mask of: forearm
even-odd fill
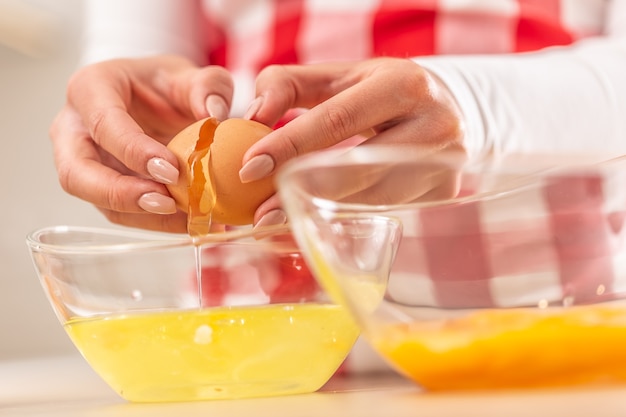
[[[84,7],[85,18],[83,54],[81,63],[85,64],[112,58],[127,57],[138,57],[165,53],[183,55],[199,63],[204,63],[203,46],[199,41],[200,21],[199,1],[193,0],[87,0]]]
[[[470,152],[475,156],[487,152],[504,153],[527,152],[594,151],[608,151],[614,153],[626,153],[625,122],[626,104],[626,43],[623,38],[589,40],[572,47],[548,50],[533,54],[468,57],[448,57],[418,58],[417,62],[427,67],[443,79],[458,100],[467,121],[467,141]]]

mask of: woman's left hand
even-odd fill
[[[454,97],[440,79],[410,59],[378,58],[359,62],[306,65],[270,66],[264,69],[257,78],[257,97],[251,105],[247,117],[272,126],[290,109],[301,108],[310,109],[274,131],[251,147],[244,156],[244,166],[240,172],[241,179],[245,182],[262,178],[274,172],[289,159],[314,151],[332,147],[343,143],[349,146],[359,143],[410,145],[428,154],[451,151],[464,151],[462,115]],[[273,196],[259,207],[255,216],[255,225],[273,223],[285,216],[280,212],[278,196]],[[347,142],[360,135],[358,142]]]

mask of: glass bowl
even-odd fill
[[[259,232],[239,230],[212,235],[199,239],[133,231],[57,226],[36,231],[26,238],[34,264],[46,294],[67,334],[90,365],[121,397],[133,402],[155,402],[242,398],[305,393],[317,390],[333,375],[349,352],[358,335],[358,328],[346,310],[332,302],[312,277],[286,226],[268,228]]]
[[[296,238],[310,266],[334,299],[349,308],[371,346],[396,369],[427,390],[484,389],[512,388],[626,381],[626,225],[626,159],[607,160],[591,155],[580,156],[520,155],[469,162],[462,154],[428,155],[415,149],[368,145],[349,150],[329,150],[301,157],[284,166],[277,178],[281,197]]]

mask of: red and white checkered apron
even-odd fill
[[[224,66],[235,72],[241,71],[255,73],[268,64],[284,64],[363,59],[380,56],[415,57],[424,55],[513,53],[537,50],[548,46],[565,45],[583,37],[592,36],[602,32],[606,2],[590,0],[264,0],[205,0],[209,63]]]

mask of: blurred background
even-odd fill
[[[94,207],[65,193],[58,184],[48,133],[50,123],[64,102],[66,81],[78,65],[81,40],[82,0],[0,0],[0,159],[0,189],[1,193],[0,220],[0,360],[48,354],[53,355],[75,352],[46,299],[31,262],[25,239],[28,233],[39,227],[62,224],[106,226],[107,222]]]

